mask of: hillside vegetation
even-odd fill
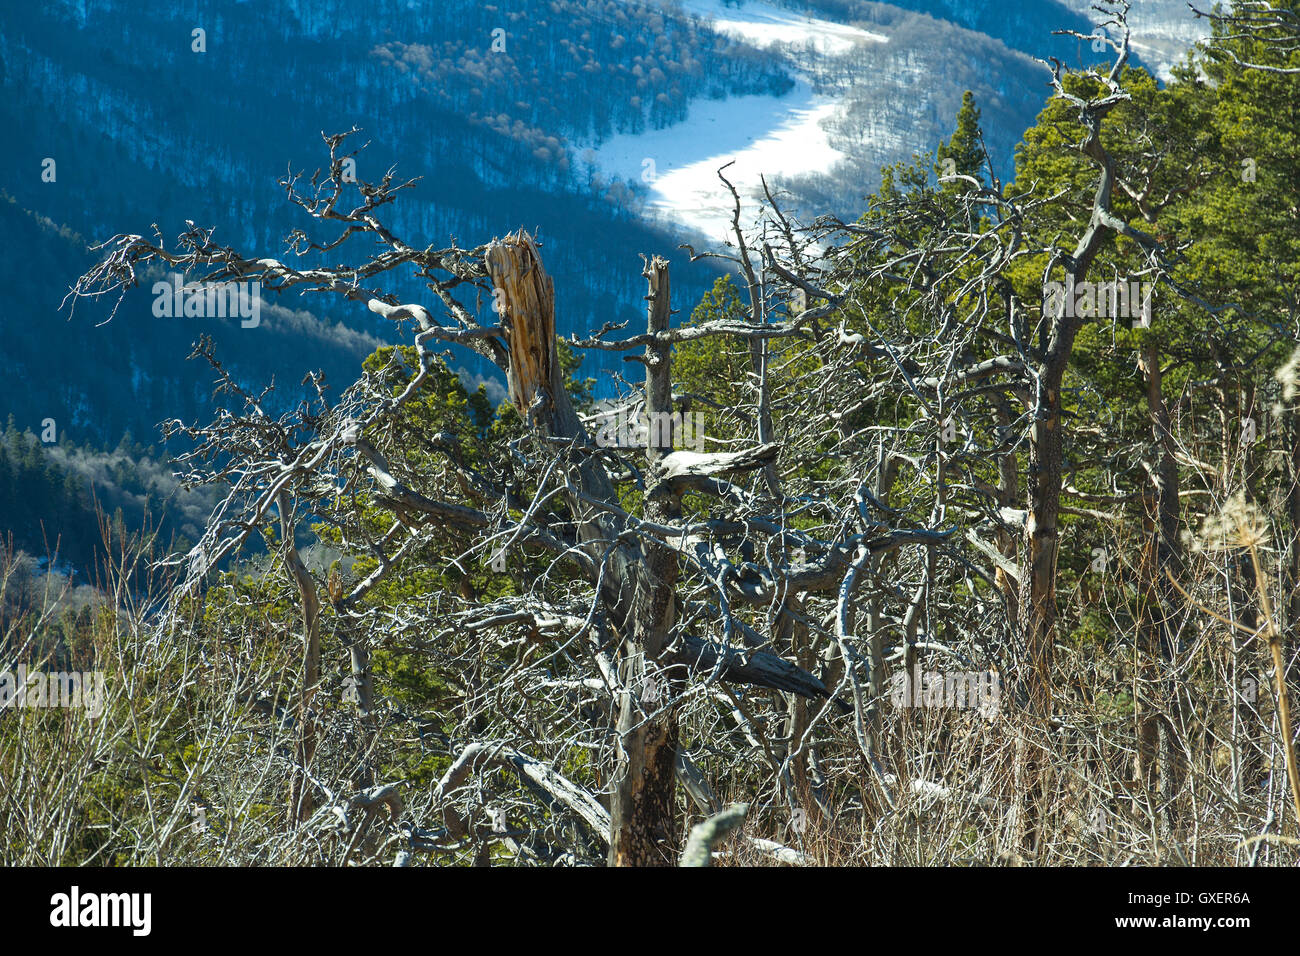
[[[58,603],[35,594],[30,561],[1,573],[0,666],[102,672],[107,690],[96,708],[15,706],[0,713],[0,861],[37,864],[638,865],[722,865],[1272,865],[1300,863],[1300,779],[1294,735],[1300,640],[1300,1],[1266,18],[1239,2],[1164,87],[1130,62],[1125,3],[1108,3],[1093,69],[1048,65],[1048,94],[1004,181],[984,142],[980,97],[968,94],[934,150],[888,167],[856,217],[792,217],[776,194],[758,210],[740,199],[730,245],[691,253],[724,271],[701,295],[676,283],[679,262],[643,249],[634,322],[565,326],[564,257],[505,220],[446,245],[399,214],[418,168],[350,182],[347,168],[372,169],[362,133],[326,134],[319,178],[285,176],[280,187],[300,241],[219,241],[207,226],[108,241],[70,295],[110,301],[165,268],[200,282],[260,282],[268,294],[363,306],[401,331],[401,342],[374,347],[343,382],[309,374],[292,404],[230,371],[219,340],[202,337],[193,350],[217,396],[205,415],[166,422],[178,482],[211,510],[177,519],[185,547],[108,531],[99,598]],[[0,492],[38,467],[31,441],[11,432],[0,460]],[[474,65],[443,51],[391,59],[463,81]],[[456,374],[468,355],[507,383],[500,397]],[[767,82],[739,65],[729,82]],[[622,370],[596,390],[593,368]]]

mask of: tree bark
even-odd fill
[[[307,775],[316,751],[316,729],[311,707],[320,679],[320,645],[319,628],[320,602],[314,580],[302,559],[294,542],[294,523],[289,493],[283,490],[278,497],[283,555],[285,566],[299,592],[303,625],[303,652],[298,719],[295,726],[294,767],[291,773],[289,808],[292,819],[302,822],[311,817],[313,801]]]
[[[672,642],[677,616],[675,585],[679,572],[675,551],[647,541],[643,573],[637,576],[632,610],[622,645],[620,664],[621,692],[618,721],[619,755],[613,782],[609,860],[611,866],[672,866],[676,861],[676,770],[679,739],[676,702],[683,685],[682,669],[669,665],[664,653]],[[670,344],[665,339],[646,346],[646,408],[651,425],[647,442],[647,464],[653,472],[672,450]],[[653,336],[668,330],[671,316],[668,262],[657,256],[648,262],[644,273],[648,282],[648,333]],[[646,519],[655,523],[673,524],[681,517],[680,497],[668,483],[656,483],[644,506]]]
[[[1140,567],[1143,614],[1140,622],[1142,667],[1141,690],[1137,702],[1139,777],[1150,801],[1163,806],[1162,825],[1168,833],[1175,823],[1172,801],[1180,784],[1182,756],[1177,746],[1179,699],[1170,675],[1177,653],[1173,631],[1175,599],[1171,578],[1181,578],[1182,554],[1179,538],[1180,514],[1180,481],[1169,412],[1164,398],[1159,352],[1152,343],[1143,346],[1139,366],[1144,376],[1156,456],[1150,475],[1152,487],[1144,499],[1144,548]]]

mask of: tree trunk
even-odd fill
[[[1058,522],[1063,460],[1063,434],[1061,426],[1060,386],[1069,347],[1059,355],[1060,362],[1049,362],[1041,372],[1035,399],[1028,458],[1027,511],[1025,538],[1026,567],[1022,577],[1022,594],[1019,602],[1021,635],[1024,643],[1028,669],[1029,710],[1040,717],[1050,714],[1052,694],[1051,671],[1057,609],[1055,584],[1058,549]]]
[[[677,613],[674,587],[679,573],[676,554],[662,545],[648,543],[644,572],[637,575],[632,609],[621,650],[620,671],[622,686],[618,722],[619,754],[611,800],[611,836],[608,861],[611,866],[670,866],[676,863],[677,834],[675,804],[676,770],[679,737],[676,709],[683,682],[679,669],[664,667],[663,653],[672,640]],[[659,341],[646,347],[646,405],[650,426],[646,448],[651,473],[672,450],[670,344]],[[648,332],[652,335],[668,330],[670,317],[668,261],[656,256],[644,270],[649,286]],[[681,516],[680,497],[661,487],[648,493],[644,512],[648,521],[673,525]]]
[[[1018,457],[1013,450],[999,455],[997,460],[999,479],[997,492],[999,509],[1013,509],[1019,502]],[[1006,602],[1006,620],[1011,623],[1018,620],[1019,595],[1015,580],[1000,566],[995,569],[995,582]],[[1012,418],[1009,403],[1004,399],[1000,399],[996,406],[998,433],[1000,442],[1009,442]],[[998,529],[996,539],[999,552],[1015,564],[1019,542],[1013,533]]]
[[[300,696],[294,743],[294,767],[291,773],[289,808],[292,819],[302,822],[311,817],[313,801],[307,776],[316,751],[316,730],[311,705],[319,684],[320,664],[320,647],[319,626],[320,604],[314,580],[303,562],[294,542],[294,524],[288,492],[281,492],[278,498],[284,564],[299,591],[303,624],[303,652]]]
[[[1139,774],[1150,800],[1164,806],[1163,827],[1171,833],[1175,823],[1172,802],[1181,781],[1182,755],[1178,747],[1179,699],[1170,675],[1177,655],[1173,630],[1173,612],[1176,597],[1170,577],[1181,578],[1182,556],[1179,538],[1180,512],[1179,496],[1180,482],[1169,412],[1164,399],[1158,351],[1153,344],[1144,345],[1139,365],[1143,374],[1157,460],[1151,470],[1152,492],[1145,496],[1144,541],[1140,588],[1143,600],[1142,631],[1142,656],[1146,671],[1137,705]],[[1154,786],[1158,777],[1160,790]]]

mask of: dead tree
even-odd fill
[[[640,466],[629,461],[635,451],[597,446],[568,397],[555,346],[555,296],[535,241],[521,232],[471,250],[420,248],[396,236],[377,213],[414,182],[346,183],[342,135],[329,137],[329,175],[283,182],[292,201],[315,220],[339,229],[333,241],[315,242],[295,231],[288,244],[304,260],[364,236],[382,249],[355,266],[321,267],[245,255],[213,242],[211,231],[191,226],[172,250],[159,238],[123,234],[106,243],[107,257],[76,285],[73,299],[134,286],[137,266],[155,261],[211,282],[258,280],[269,293],[292,291],[341,296],[397,323],[413,323],[413,366],[395,354],[386,369],[367,373],[331,403],[318,380],[315,399],[276,419],[267,409],[267,396],[244,393],[227,375],[222,381],[243,409],[223,412],[208,426],[170,426],[191,440],[187,478],[229,487],[202,539],[186,557],[182,594],[200,593],[218,567],[279,513],[284,560],[297,594],[304,632],[299,688],[302,743],[290,757],[297,816],[311,817],[312,789],[332,801],[311,762],[321,763],[311,701],[322,681],[319,636],[322,616],[347,626],[353,679],[370,694],[366,648],[410,631],[431,632],[450,624],[502,656],[520,628],[569,662],[587,661],[588,676],[607,696],[616,756],[609,787],[611,864],[674,864],[679,852],[675,786],[681,766],[676,715],[687,702],[699,709],[725,684],[781,691],[821,703],[802,728],[803,753],[814,727],[848,706],[858,709],[859,741],[871,752],[864,721],[869,707],[854,646],[836,687],[783,657],[770,637],[747,622],[775,599],[794,610],[796,595],[852,595],[852,581],[866,561],[910,545],[937,546],[947,538],[939,529],[865,519],[859,503],[826,499],[811,506],[830,535],[799,529],[787,513],[810,509],[771,486],[772,467],[784,450],[802,456],[804,435],[785,445],[773,439],[769,389],[757,399],[760,433],[730,450],[701,453],[674,449],[670,431],[652,435]],[[501,472],[473,469],[458,458],[456,435],[423,438],[444,465],[431,472],[393,441],[406,408],[436,372],[439,346],[469,347],[502,369],[523,430]],[[673,393],[670,358],[674,344],[723,335],[746,343],[807,339],[832,307],[824,302],[774,321],[672,326],[667,261],[655,257],[645,264],[650,306],[646,333],[617,340],[608,327],[571,345],[632,353],[647,369],[640,399],[655,421],[671,420]],[[505,548],[528,548],[564,568],[573,602],[538,587],[489,603],[469,595],[429,595],[428,611],[407,607],[380,612],[368,603],[376,588],[419,559],[463,565]],[[320,577],[295,559],[293,514],[324,516],[337,530],[344,550],[371,559],[374,570],[347,583]],[[530,696],[546,684],[542,670],[521,659],[496,684],[462,657],[473,729],[503,731],[483,706],[523,680]],[[446,314],[441,323],[425,305],[402,302],[377,287],[385,272],[409,268],[422,277]],[[457,287],[492,293],[499,325],[483,324],[456,296]],[[645,500],[639,515],[622,508],[613,475],[636,482]],[[418,849],[475,829],[450,824],[435,839],[428,828],[409,828]],[[771,277],[802,270],[796,249],[783,267],[769,248],[763,268]],[[710,503],[707,518],[684,519],[680,504],[687,493]],[[764,560],[735,560],[727,554],[743,542]],[[535,773],[529,786],[546,789],[555,778]],[[751,735],[760,732],[739,707],[737,718]],[[351,187],[360,193],[356,206],[343,202]],[[367,503],[386,516],[378,529]]]

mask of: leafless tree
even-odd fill
[[[203,538],[187,556],[182,593],[193,593],[274,516],[279,519],[279,552],[301,614],[301,673],[297,685],[291,810],[299,822],[310,818],[318,736],[316,698],[322,687],[321,618],[324,607],[349,637],[351,676],[363,715],[373,706],[366,648],[382,638],[366,595],[436,543],[465,549],[442,559],[454,563],[521,546],[548,552],[575,577],[562,607],[541,588],[490,602],[467,597],[450,616],[484,642],[496,633],[506,648],[522,627],[550,642],[567,658],[578,649],[614,707],[617,758],[610,788],[610,861],[625,865],[676,861],[675,786],[684,762],[679,757],[679,709],[730,684],[775,690],[819,702],[819,718],[835,708],[836,689],[780,654],[772,636],[746,622],[747,609],[778,604],[777,627],[789,628],[796,593],[839,595],[838,629],[864,754],[873,761],[864,697],[846,626],[856,574],[873,558],[910,544],[932,546],[944,536],[924,527],[894,527],[868,515],[862,495],[851,502],[797,500],[782,492],[771,467],[783,450],[773,436],[765,356],[772,340],[803,337],[828,305],[770,322],[765,314],[774,290],[759,293],[744,238],[739,261],[750,274],[754,320],[672,328],[667,261],[647,260],[647,333],[616,339],[607,328],[573,345],[628,352],[647,369],[641,400],[653,421],[670,420],[674,409],[670,358],[673,344],[721,335],[748,341],[757,360],[756,435],[737,450],[697,453],[673,450],[671,430],[653,431],[640,466],[624,451],[596,446],[565,392],[556,350],[553,288],[533,239],[521,232],[472,250],[415,248],[392,233],[377,213],[412,182],[358,183],[358,204],[345,205],[343,135],[328,137],[330,173],[303,192],[297,176],[284,180],[290,199],[313,218],[339,229],[333,240],[315,243],[298,231],[288,241],[298,258],[338,251],[361,236],[382,248],[355,267],[305,267],[216,245],[209,230],[192,226],[172,249],[137,235],[115,236],[104,260],[75,287],[73,297],[103,294],[135,284],[139,265],[157,261],[210,282],[260,280],[263,290],[338,294],[394,321],[412,320],[417,367],[394,395],[387,374],[367,374],[332,403],[318,377],[313,400],[278,418],[266,412],[266,395],[245,392],[203,342],[198,350],[218,372],[218,385],[241,405],[205,426],[168,425],[191,441],[189,481],[230,486]],[[435,342],[468,346],[497,364],[506,375],[510,399],[525,424],[510,476],[479,473],[458,463],[454,435],[429,437],[443,465],[418,469],[383,448],[405,404],[417,396],[434,359]],[[329,517],[348,552],[371,559],[375,570],[345,586],[310,571],[294,541],[303,514]],[[446,312],[442,323],[423,305],[400,302],[376,286],[385,272],[413,268]],[[455,294],[458,287],[492,292],[501,325],[482,325]],[[632,478],[644,501],[638,515],[621,505],[610,469]],[[565,805],[584,804],[558,779],[538,774],[532,780]],[[823,515],[830,537],[801,530],[796,514]],[[396,626],[432,628],[449,613],[440,607]],[[685,516],[680,502],[690,492],[708,503],[704,516]],[[388,515],[378,528],[359,500],[361,490]],[[762,560],[732,561],[727,552],[742,545]],[[764,476],[755,488],[736,483],[750,473]],[[786,232],[796,262],[800,239]],[[785,763],[798,763],[796,744]]]

